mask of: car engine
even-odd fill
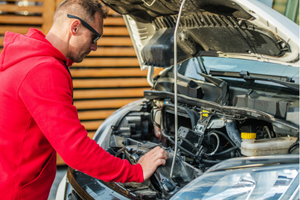
[[[123,159],[127,159],[131,164],[136,164],[141,156],[156,146],[160,146],[164,148],[168,151],[169,155],[165,166],[159,166],[153,176],[148,180],[143,183],[131,183],[117,184],[122,188],[131,193],[135,194],[137,198],[148,199],[168,199],[184,186],[202,174],[212,166],[224,160],[235,157],[295,153],[299,153],[298,146],[298,130],[297,126],[280,119],[275,118],[271,115],[264,112],[244,107],[242,108],[226,105],[197,99],[183,95],[179,95],[178,116],[178,150],[176,155],[174,155],[175,147],[175,130],[173,93],[166,91],[160,91],[150,90],[144,92],[145,99],[139,107],[126,113],[117,123],[111,127],[112,133],[110,140],[110,147],[106,150],[114,155]],[[172,161],[174,156],[176,156],[173,174],[170,176]],[[255,134],[255,139],[246,137],[250,134]],[[239,95],[235,98],[242,98]]]

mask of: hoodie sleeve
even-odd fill
[[[72,104],[72,81],[70,76],[65,67],[56,61],[52,64],[45,63],[35,67],[28,73],[19,89],[19,95],[26,107],[46,138],[67,164],[73,168],[83,172],[91,176],[105,181],[128,182],[143,182],[143,173],[141,165],[132,165],[126,160],[122,160],[108,153],[93,140],[88,137],[85,128],[81,124],[78,118],[77,110]]]

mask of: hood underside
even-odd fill
[[[297,25],[272,9],[257,1],[219,0],[187,0],[183,8],[178,31],[176,38],[178,47],[177,59],[179,63],[196,56],[206,55],[224,57],[231,57],[256,60],[292,65],[297,64],[299,58],[298,37],[299,29]],[[159,0],[103,0],[104,3],[119,13],[125,16],[125,20],[134,43],[142,69],[147,66],[168,67],[174,64],[174,33],[180,5],[181,1]]]

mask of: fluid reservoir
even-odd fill
[[[241,147],[241,153],[246,156],[260,156],[265,155],[284,154],[288,154],[288,150],[291,145],[297,141],[297,137],[281,137],[265,139],[256,139],[256,133],[246,133],[242,132],[241,135],[242,140]]]

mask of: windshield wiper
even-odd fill
[[[213,76],[233,77],[236,78],[242,78],[247,81],[249,81],[249,80],[254,82],[256,80],[268,81],[280,84],[287,87],[292,89],[296,91],[299,91],[299,84],[293,83],[294,82],[292,79],[292,78],[285,76],[277,76],[261,74],[251,74],[247,71],[243,70],[241,72],[225,71],[220,71],[210,70],[209,74]]]

